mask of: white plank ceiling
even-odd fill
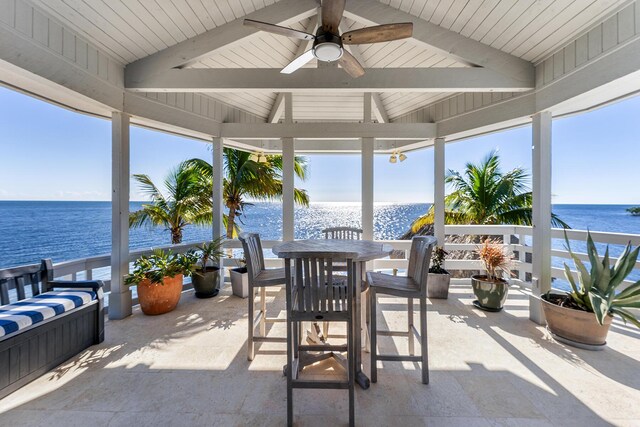
[[[31,0],[35,5],[101,48],[122,64],[127,64],[272,4],[274,0]],[[600,20],[628,4],[628,0],[381,0],[381,2],[488,45],[535,63],[540,61]],[[281,68],[295,57],[299,41],[258,32],[230,48],[220,49],[193,66],[201,68]],[[406,67],[459,67],[464,65],[409,40],[354,47],[362,58],[365,68]],[[318,94],[297,93],[294,97],[294,120],[362,120],[362,94],[332,93]],[[380,97],[390,119],[395,118],[451,95],[447,93],[382,93]],[[268,117],[277,93],[216,93],[215,98],[264,118]],[[344,18],[341,27],[342,32],[363,27],[362,23]],[[310,22],[306,20],[291,26],[304,31]],[[313,61],[308,67],[317,66]]]

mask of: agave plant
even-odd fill
[[[599,324],[603,326],[606,315],[619,315],[625,322],[629,321],[640,328],[640,321],[627,309],[634,308],[640,308],[640,280],[621,291],[616,291],[634,268],[640,251],[640,246],[632,250],[630,241],[612,267],[609,252],[608,245],[602,261],[589,231],[587,238],[587,251],[591,267],[589,271],[578,256],[572,252],[568,238],[565,231],[566,248],[574,262],[578,272],[578,280],[576,281],[568,265],[564,263],[565,275],[571,286],[572,291],[569,295],[574,303],[583,310],[594,313]]]

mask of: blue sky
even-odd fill
[[[0,87],[0,200],[110,200],[110,172],[111,142],[109,121],[75,113]],[[592,112],[555,120],[553,126],[553,185],[554,203],[607,203],[640,204],[640,96]],[[406,162],[390,164],[386,155],[375,157],[375,202],[431,202],[433,198],[433,152],[430,148],[408,153]],[[184,159],[195,157],[211,159],[206,143],[134,127],[131,131],[131,173],[148,173],[155,180],[160,181],[171,168]],[[461,171],[467,161],[477,162],[493,149],[499,150],[504,170],[519,166],[531,169],[531,127],[520,128],[448,144],[446,148],[446,167]],[[297,184],[309,191],[312,201],[360,201],[360,155],[311,155],[310,160],[310,175],[306,182]],[[131,200],[144,199],[132,182]]]

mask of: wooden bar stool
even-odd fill
[[[266,323],[285,322],[285,319],[271,318],[267,317],[266,312],[266,287],[273,286],[280,286],[285,284],[285,268],[266,269],[264,266],[264,256],[259,235],[256,233],[243,233],[239,237],[243,247],[247,267],[249,292],[248,301],[248,312],[249,314],[248,325],[247,357],[249,361],[253,361],[255,354],[255,342],[286,342],[286,338],[274,337],[266,337]],[[260,304],[258,314],[256,315],[254,306],[255,302],[255,289],[260,289]],[[255,336],[255,327],[260,325],[260,335]]]
[[[366,274],[369,283],[370,301],[371,330],[370,334],[371,344],[371,382],[377,382],[377,361],[415,361],[422,362],[422,382],[427,385],[429,381],[427,331],[427,304],[426,299],[428,271],[432,250],[438,241],[431,236],[413,237],[406,277],[370,272]],[[408,331],[377,331],[377,316],[376,307],[378,294],[407,298],[408,302]],[[377,334],[391,336],[407,336],[409,340],[409,355],[398,355],[378,354],[377,339]],[[419,334],[413,323],[413,298],[420,299],[420,330]],[[419,335],[421,345],[421,356],[414,356],[413,334]]]
[[[293,425],[293,389],[298,388],[339,389],[347,389],[349,397],[349,425],[354,426],[355,410],[355,397],[354,390],[356,370],[356,355],[355,334],[360,332],[355,330],[355,304],[354,291],[359,280],[359,269],[353,260],[357,258],[357,253],[333,252],[301,253],[289,252],[285,257],[287,320],[287,364],[285,369],[287,378],[287,418],[289,427]],[[324,321],[343,322],[347,325],[347,345],[305,345],[301,343],[301,322]],[[346,380],[340,379],[315,380],[300,378],[299,374],[306,366],[330,357],[334,357],[346,371]],[[340,260],[346,267],[346,275],[333,275],[334,260]],[[347,355],[346,360],[342,354],[344,351]]]

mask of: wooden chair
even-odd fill
[[[375,383],[377,379],[377,361],[417,361],[422,362],[422,382],[427,385],[429,381],[427,333],[427,304],[426,300],[428,272],[432,249],[438,241],[432,236],[413,237],[406,278],[382,273],[367,272],[367,279],[369,283],[370,299],[370,313],[371,319],[370,324],[371,354],[371,381]],[[377,331],[377,324],[376,299],[378,294],[407,298],[408,302],[408,328],[407,332],[389,331]],[[407,336],[409,340],[409,355],[392,355],[378,354],[377,339],[377,334],[391,336]],[[418,298],[420,302],[420,328],[421,356],[414,356],[414,334],[419,335],[413,323],[413,298]]]
[[[352,227],[332,227],[321,230],[325,239],[358,240],[362,239],[363,230]],[[368,297],[366,281],[364,284],[361,296],[363,302],[362,307],[363,326],[369,320],[366,312],[368,305],[366,302]],[[323,340],[329,337],[329,322],[323,322],[322,335],[317,337],[318,339]],[[346,264],[343,262],[335,262],[333,268],[335,272],[342,272],[346,271]],[[367,352],[369,349],[369,344],[368,333],[364,341]],[[314,323],[314,329],[311,331],[318,335],[319,328],[317,328],[317,323]]]
[[[355,240],[361,240],[363,231],[360,229],[349,227],[334,227],[328,228],[322,230],[325,239],[332,239]]]
[[[301,254],[291,253],[285,259],[287,319],[287,364],[285,369],[287,377],[287,416],[289,426],[293,426],[293,388],[348,389],[349,397],[349,425],[354,426],[354,389],[356,368],[355,363],[355,352],[360,350],[355,348],[354,331],[354,292],[356,280],[360,280],[356,265],[353,261],[358,255],[354,253],[333,253]],[[301,322],[325,321],[344,322],[347,326],[347,345],[301,345]],[[347,380],[320,380],[300,379],[299,374],[305,366],[332,356],[336,357],[346,370]],[[333,275],[333,266],[336,259],[346,263],[347,267],[346,275]],[[347,352],[346,360],[333,352]]]
[[[248,277],[248,311],[249,315],[248,324],[248,336],[247,347],[248,353],[247,357],[249,361],[253,361],[255,354],[255,342],[286,342],[286,338],[274,337],[266,337],[266,323],[284,322],[284,319],[270,318],[266,316],[266,287],[284,285],[285,283],[285,268],[266,269],[265,267],[263,251],[259,235],[256,233],[242,233],[239,237],[242,244],[246,261]],[[260,289],[260,307],[257,316],[254,307],[255,301],[255,289]],[[258,324],[260,325],[260,336],[255,336],[255,329]]]

